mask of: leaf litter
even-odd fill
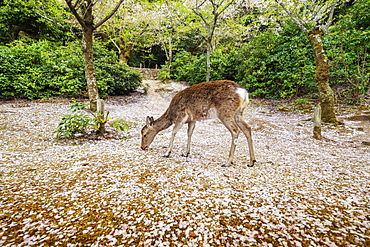
[[[370,246],[370,147],[361,143],[370,136],[366,128],[359,130],[348,123],[340,127],[324,126],[323,135],[327,138],[320,141],[312,138],[312,123],[303,120],[309,118],[309,114],[272,112],[255,100],[246,111],[244,118],[254,127],[253,137],[258,161],[256,167],[247,167],[248,159],[247,144],[244,137],[240,136],[233,167],[221,168],[228,154],[231,137],[225,127],[216,119],[198,123],[193,136],[191,155],[186,158],[181,156],[186,144],[186,127],[179,132],[175,141],[174,154],[169,158],[162,157],[168,144],[172,129],[160,132],[147,152],[139,149],[140,131],[147,115],[158,117],[164,112],[175,92],[185,87],[182,83],[161,84],[157,81],[150,81],[151,86],[148,95],[135,94],[128,97],[108,98],[106,107],[112,119],[123,119],[135,123],[125,134],[127,140],[112,138],[99,140],[91,139],[72,141],[62,141],[55,139],[54,131],[63,115],[68,114],[68,102],[43,103],[29,102],[23,108],[8,101],[1,105],[0,139],[2,144],[0,152],[0,246],[7,246],[355,246]]]

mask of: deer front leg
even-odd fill
[[[188,123],[188,128],[187,135],[188,133],[187,147],[185,155],[184,153],[183,156],[187,158],[190,153],[191,139],[195,126],[195,121],[193,121]]]
[[[172,151],[174,140],[175,137],[177,132],[180,130],[184,123],[185,123],[186,119],[183,119],[183,121],[176,123],[173,129],[171,137],[169,146],[167,151],[165,155],[163,156],[165,157],[169,157]]]

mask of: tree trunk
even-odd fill
[[[84,36],[83,44],[82,50],[83,48],[84,57],[85,75],[87,82],[87,86],[90,103],[90,108],[94,113],[97,109],[97,101],[99,98],[98,89],[96,81],[96,75],[93,58],[93,30],[89,28],[90,29],[84,30],[83,36]]]
[[[211,41],[211,37],[210,40],[207,40],[207,45],[206,62],[206,81],[210,81],[211,67],[211,63],[210,59],[212,46]]]
[[[98,132],[100,134],[104,134],[105,130],[104,111],[104,107],[98,107],[98,101],[100,100],[98,88],[96,80],[96,73],[94,65],[93,52],[93,37],[94,27],[92,9],[92,5],[91,0],[88,0],[85,6],[85,12],[84,19],[85,25],[83,28],[83,37],[82,50],[84,54],[85,78],[86,76],[90,105],[90,110],[93,112],[97,112],[96,119],[99,123],[99,127]],[[99,103],[104,104],[103,101]]]
[[[133,43],[129,43],[126,47],[126,43],[123,37],[120,37],[119,50],[119,61],[122,63],[128,64],[128,63],[133,46]]]
[[[314,127],[313,131],[313,135],[315,139],[322,139],[321,130],[321,108],[320,104],[315,108],[313,122]]]
[[[169,38],[168,56],[167,57],[167,69],[169,74],[171,73],[171,69],[173,54],[172,39],[171,35]]]
[[[316,67],[315,81],[317,82],[319,94],[320,103],[322,111],[322,121],[327,122],[337,123],[338,122],[336,118],[334,105],[335,101],[334,93],[329,84],[330,78],[330,68],[329,59],[325,55],[322,41],[322,37],[325,32],[319,28],[315,28],[308,33],[308,38],[312,46]]]
[[[96,81],[96,74],[94,65],[93,54],[93,36],[94,28],[92,8],[93,4],[92,5],[92,0],[87,0],[82,7],[82,12],[84,13],[83,17],[83,21],[85,25],[83,27],[83,38],[82,49],[84,56],[85,75],[87,82],[87,86],[89,97],[90,103],[90,107],[91,111],[96,112],[97,108],[97,101],[99,97],[98,89]]]

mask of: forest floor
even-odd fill
[[[151,86],[146,95],[138,92],[129,96],[107,98],[106,105],[111,120],[124,119],[134,124],[128,131],[118,131],[109,126],[107,138],[101,139],[92,136],[75,140],[57,139],[54,132],[63,116],[69,113],[70,100],[64,99],[1,102],[0,112],[0,246],[358,246],[370,246],[370,121],[356,118],[356,110],[338,108],[338,115],[345,125],[323,125],[323,141],[312,138],[312,113],[281,111],[290,106],[273,106],[266,101],[253,99],[243,118],[252,125],[257,162],[254,167],[247,167],[249,156],[245,137],[240,136],[233,166],[221,167],[226,161],[232,136],[218,120],[210,120],[197,123],[193,137],[191,155],[187,158],[181,156],[186,144],[186,127],[178,133],[172,155],[168,158],[163,157],[171,134],[171,128],[159,133],[149,149],[143,152],[140,148],[140,131],[148,115],[157,118],[165,111],[173,95],[187,85],[176,83],[162,84],[157,81],[147,81]]]

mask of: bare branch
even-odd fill
[[[304,32],[308,33],[308,29],[305,26],[302,20],[300,19],[289,10],[281,1],[277,0],[274,1],[281,6],[284,10],[293,20]]]
[[[77,6],[72,4],[72,0],[65,0],[68,6],[72,13],[76,18],[77,20],[84,29],[87,28],[86,24],[83,19],[78,13],[75,7]],[[77,2],[79,2],[78,0]]]
[[[326,25],[323,26],[323,31],[324,29],[325,33],[331,24],[333,20],[334,11],[336,6],[336,3],[334,2],[331,7],[331,8],[328,21],[327,21]]]
[[[196,9],[198,8],[194,8],[192,9],[195,14],[199,16],[207,27],[209,27],[210,26],[206,19],[202,14],[203,13],[201,13]]]
[[[36,13],[45,19],[57,25],[62,28],[64,29],[62,30],[69,30],[67,27],[53,19],[50,18],[44,15],[37,11],[36,12]]]
[[[220,10],[218,14],[219,15],[220,15],[232,4],[237,0],[233,0],[231,1],[224,6],[223,9]],[[221,6],[224,1],[220,4]]]
[[[120,6],[123,2],[125,0],[120,0],[115,7],[111,12],[109,15],[108,15],[97,24],[95,25],[94,29],[97,29],[98,28],[114,15],[114,13],[118,10]]]
[[[80,4],[80,0],[77,0],[74,6],[75,9],[78,7],[76,6]]]
[[[72,27],[68,28],[70,27],[65,26],[62,24],[53,19],[46,16],[42,14],[37,11],[36,12],[36,13],[45,19],[57,25],[63,29],[65,31],[69,31],[78,39],[79,39],[78,35],[72,30]]]

